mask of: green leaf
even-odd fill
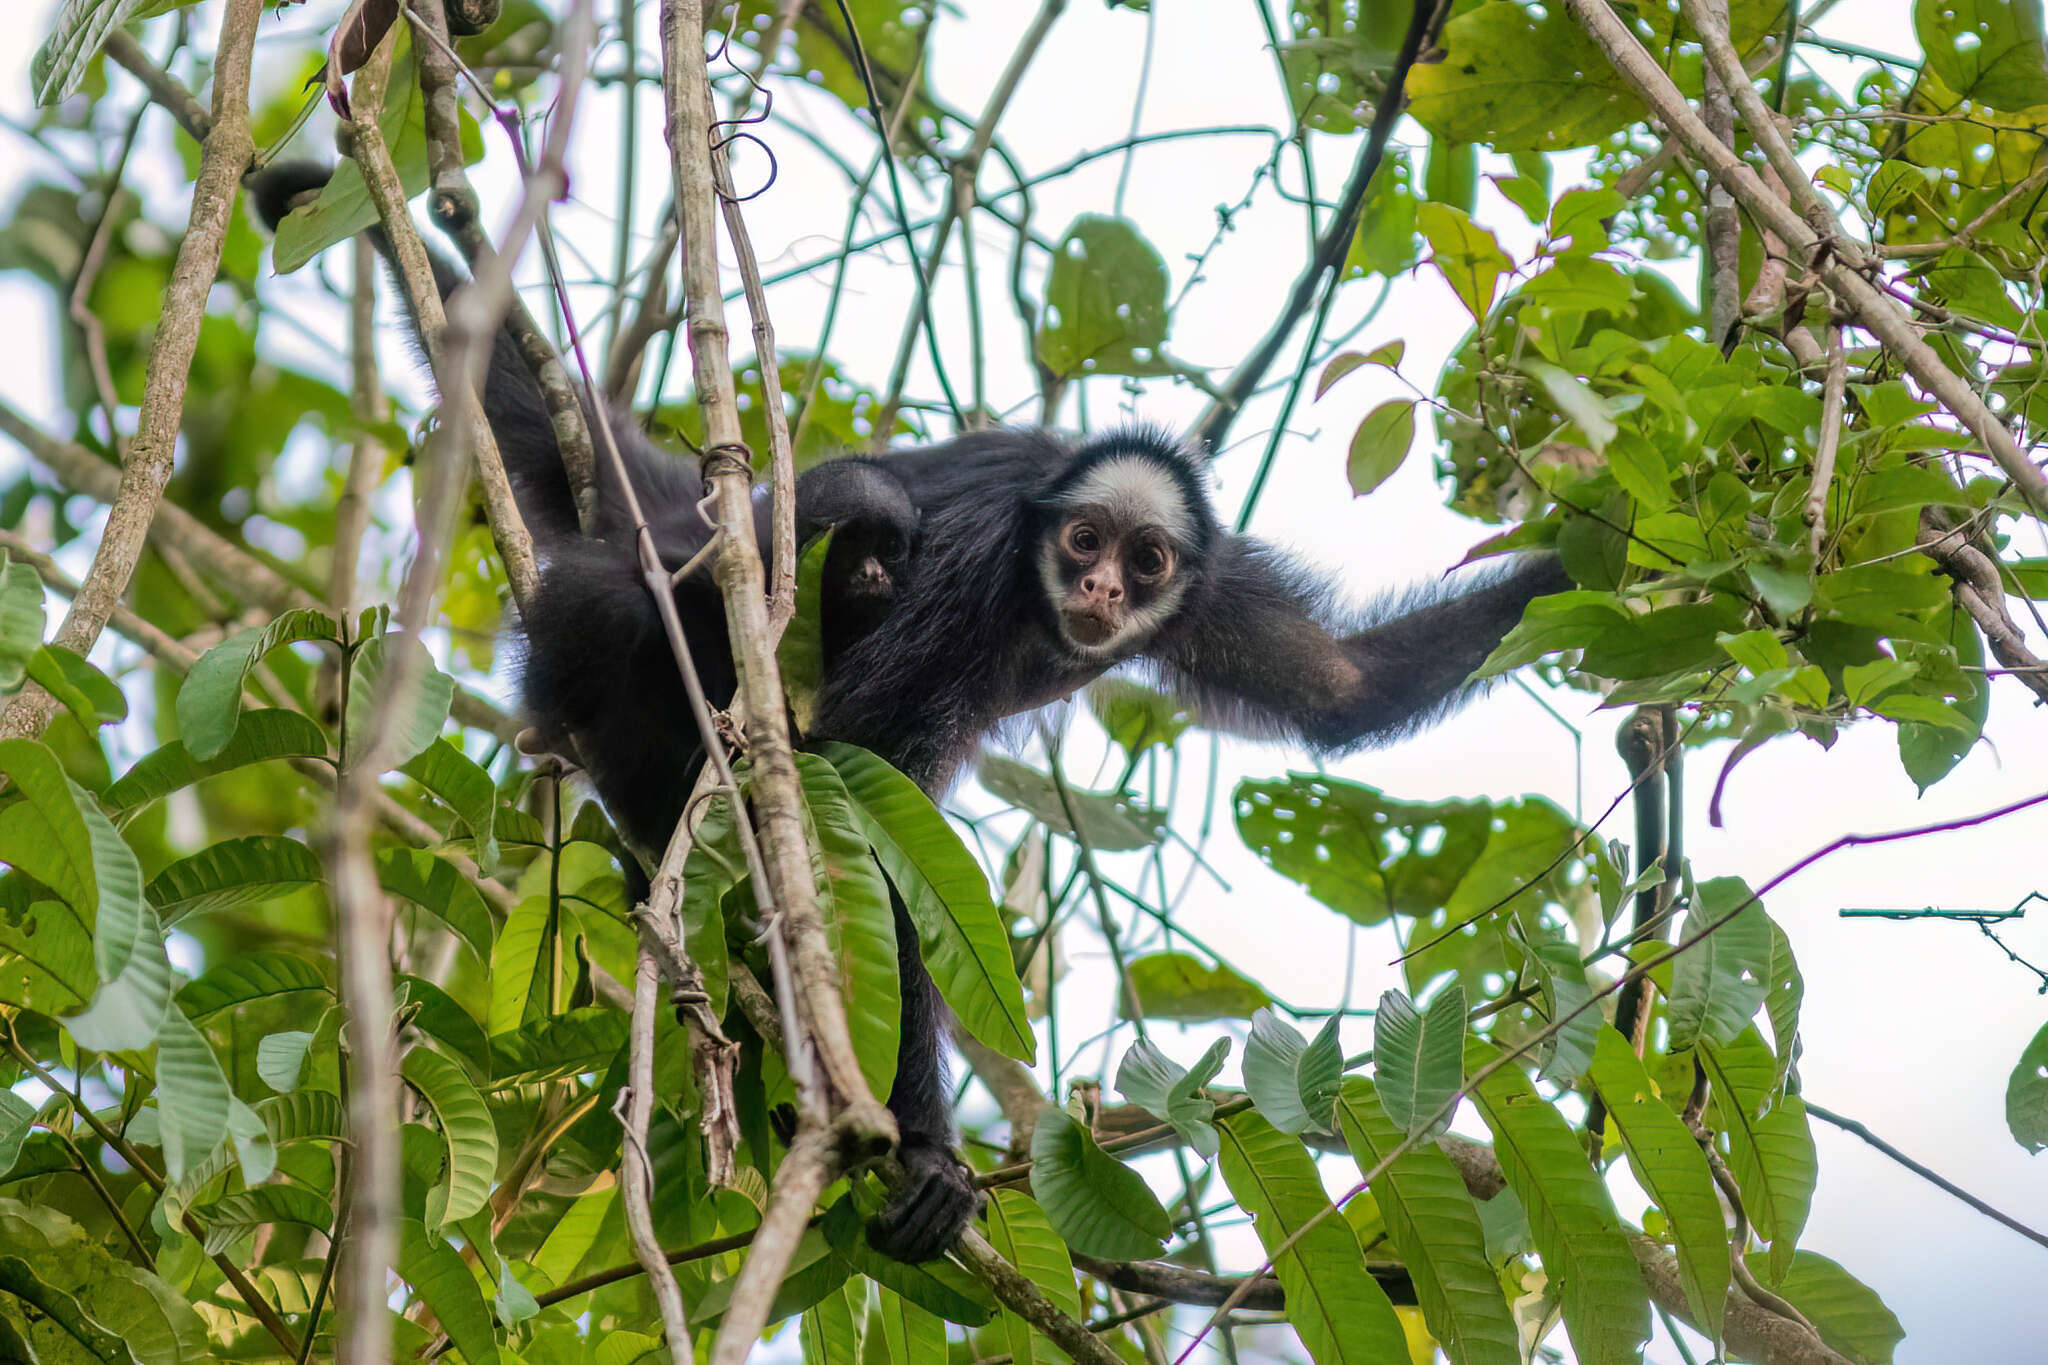
[[[55,1016],[73,1012],[86,1005],[98,984],[91,934],[75,911],[62,901],[36,900],[20,910],[0,909],[0,1002]]]
[[[225,909],[270,900],[322,882],[324,874],[319,858],[301,841],[284,836],[256,835],[223,840],[166,867],[143,890],[166,925],[193,913]]]
[[[896,1072],[901,1001],[896,935],[890,889],[875,862],[848,789],[833,766],[819,755],[797,754],[797,767],[806,807],[816,838],[813,848],[813,870],[818,882],[820,908],[839,970],[849,1029],[862,1071],[874,1095],[888,1095]]]
[[[1774,1286],[1816,1328],[1826,1344],[1863,1365],[1891,1365],[1896,1347],[1905,1335],[1905,1330],[1879,1296],[1837,1263],[1816,1253],[1800,1250]],[[1745,1259],[1759,1276],[1767,1272],[1766,1253],[1752,1251]]]
[[[1531,7],[1518,4],[1481,4],[1459,14],[1443,27],[1441,61],[1418,63],[1408,74],[1409,113],[1438,138],[1487,144],[1494,152],[1526,150],[1549,152],[1593,144],[1641,116],[1641,106],[1608,60],[1561,6]]]
[[[1029,813],[1054,833],[1082,839],[1096,852],[1130,851],[1154,846],[1162,840],[1165,824],[1162,814],[1119,793],[1089,791],[1068,785],[1063,794],[1050,776],[994,753],[984,753],[978,764],[977,777],[990,794]]]
[[[1464,212],[1445,204],[1427,201],[1417,207],[1418,226],[1433,249],[1433,263],[1477,322],[1484,322],[1497,292],[1500,276],[1512,269],[1512,262],[1490,231],[1474,223]]]
[[[13,1167],[19,1155],[23,1141],[27,1138],[37,1112],[36,1106],[10,1090],[0,1090],[0,1176],[5,1176]]]
[[[1406,994],[1397,990],[1382,994],[1374,1020],[1374,1070],[1379,1100],[1395,1123],[1410,1136],[1432,1135],[1448,1127],[1452,1114],[1446,1108],[1454,1103],[1462,1084],[1463,1047],[1466,1030],[1466,1005],[1463,987],[1451,982],[1432,999],[1426,1013],[1417,1010]]]
[[[61,646],[49,645],[37,649],[28,659],[27,674],[59,701],[89,730],[125,719],[128,713],[126,698],[115,684],[78,654]]]
[[[134,855],[89,795],[67,777],[56,755],[35,740],[0,740],[0,770],[23,798],[0,809],[0,860],[48,886],[71,905],[94,930],[95,965],[103,982],[119,975],[145,929],[139,866]]]
[[[159,1115],[159,1144],[163,1153],[166,1175],[174,1182],[214,1150],[227,1135],[232,1093],[211,1046],[181,1011],[169,1011],[164,1017],[158,1039],[157,1074],[157,1099]]]
[[[1148,1040],[1138,1039],[1125,1054],[1116,1076],[1116,1088],[1128,1100],[1173,1126],[1182,1141],[1206,1160],[1213,1160],[1217,1152],[1217,1136],[1212,1122],[1216,1105],[1201,1092],[1216,1077],[1229,1053],[1231,1041],[1228,1037],[1217,1039],[1192,1069],[1182,1069]]]
[[[466,828],[475,844],[478,863],[486,874],[494,872],[499,854],[495,834],[495,819],[498,803],[495,785],[483,768],[466,756],[454,743],[440,738],[400,766],[400,770],[448,806]]]
[[[945,1320],[887,1288],[878,1288],[869,1319],[869,1331],[872,1336],[879,1326],[883,1358],[890,1365],[946,1365],[949,1360]],[[1013,1361],[1027,1360],[1025,1356],[1013,1355]]]
[[[1157,376],[1173,371],[1162,351],[1169,325],[1167,268],[1157,252],[1129,220],[1084,214],[1074,220],[1054,250],[1036,341],[1038,359],[1061,379],[1093,375]]]
[[[1550,1282],[1560,1295],[1565,1325],[1578,1360],[1587,1365],[1635,1365],[1650,1331],[1649,1307],[1642,1279],[1603,1181],[1588,1164],[1578,1136],[1556,1108],[1542,1100],[1524,1074],[1510,1064],[1468,1091],[1495,1139],[1495,1151],[1508,1184],[1525,1206],[1531,1231]],[[1475,1072],[1500,1055],[1492,1045],[1473,1037],[1466,1042],[1467,1073]]]
[[[1027,1063],[1035,1062],[1035,1043],[1006,931],[991,899],[986,876],[933,803],[916,785],[875,755],[847,744],[828,744],[820,751],[844,780],[856,820],[918,932],[920,954],[931,977],[959,1021],[983,1044]]]
[[[104,793],[103,800],[117,814],[130,814],[145,805],[200,780],[253,763],[280,758],[321,758],[327,756],[327,740],[317,724],[298,712],[278,709],[244,713],[232,741],[215,757],[202,761],[191,756],[180,741],[173,741],[146,755]]]
[[[1657,1093],[1647,1071],[1626,1040],[1612,1028],[1601,1028],[1589,1074],[1621,1136],[1634,1177],[1666,1215],[1673,1233],[1681,1282],[1695,1323],[1710,1339],[1719,1340],[1731,1276],[1728,1239],[1721,1206],[1706,1157],[1682,1121]]]
[[[1269,1007],[1254,1012],[1243,1063],[1244,1086],[1261,1114],[1279,1131],[1290,1134],[1333,1131],[1333,1109],[1342,1079],[1344,1059],[1337,1032],[1340,1017],[1332,1014],[1312,1042],[1307,1042]]]
[[[1772,952],[1766,972],[1768,994],[1765,1002],[1778,1061],[1780,1085],[1789,1073],[1795,1059],[1799,1040],[1798,1026],[1804,993],[1804,980],[1793,953],[1789,938],[1773,920],[1771,924]]]
[[[141,1365],[126,1342],[86,1313],[72,1293],[45,1282],[27,1260],[15,1255],[0,1254],[0,1294],[12,1295],[54,1325],[91,1355],[91,1359],[110,1365]],[[1,1337],[0,1346],[8,1343]]]
[[[824,681],[823,596],[824,571],[833,538],[833,528],[828,528],[804,547],[797,564],[795,615],[790,619],[777,647],[777,660],[798,732],[807,732],[814,723],[817,694]]]
[[[497,1354],[492,1319],[476,1279],[454,1247],[429,1232],[419,1220],[407,1217],[400,1221],[399,1275],[429,1307],[457,1350],[472,1365],[495,1365]]]
[[[513,1274],[510,1261],[501,1261],[493,1304],[494,1315],[505,1328],[512,1329],[538,1315],[540,1308],[534,1296]],[[659,1343],[649,1338],[650,1349]]]
[[[285,1094],[297,1088],[307,1053],[315,1038],[315,1033],[299,1030],[287,1030],[266,1035],[257,1043],[256,1070],[259,1079],[275,1091]]]
[[[799,1335],[804,1365],[861,1365],[861,1344],[859,1326],[848,1289],[840,1288],[828,1293],[803,1312],[800,1322]]]
[[[308,608],[287,612],[260,629],[242,630],[205,652],[188,673],[178,693],[176,710],[179,735],[191,756],[202,761],[214,758],[226,748],[236,735],[248,673],[273,649],[298,640],[338,642],[340,631],[334,619],[321,610]]]
[[[489,1043],[493,1089],[515,1084],[530,1084],[588,1071],[602,1071],[626,1045],[631,1025],[625,1016],[608,1006],[589,1006],[522,1024],[517,1030],[491,1037]]]
[[[1750,1029],[1730,1045],[1705,1044],[1697,1053],[1715,1090],[1714,1116],[1729,1140],[1729,1166],[1742,1192],[1744,1208],[1758,1237],[1770,1243],[1774,1279],[1788,1267],[1810,1211],[1817,1174],[1817,1155],[1802,1101],[1795,1096],[1776,1096],[1777,1061],[1756,1030]]]
[[[4,549],[0,549],[0,694],[17,690],[30,672],[30,664],[42,647],[42,636],[46,621],[41,577],[31,565],[11,559]]]
[[[438,737],[454,695],[455,681],[436,666],[428,650],[414,635],[387,634],[366,642],[354,655],[350,673],[346,713],[348,743],[342,764],[350,767],[361,760],[373,738],[388,728],[392,734],[386,751],[393,766],[402,765],[424,751]],[[408,684],[402,697],[387,695],[386,677],[396,675],[402,658]]]
[[[323,968],[311,958],[280,952],[252,952],[227,957],[179,991],[176,1000],[189,1017],[197,1019],[248,1001],[297,991],[332,990]]]
[[[546,898],[535,896],[521,899],[507,916],[490,953],[490,996],[484,1024],[492,1035],[511,1034],[525,1022],[546,1015],[549,992],[546,981],[545,942],[555,921]]]
[[[402,989],[398,1012],[401,1019],[442,1045],[441,1050],[463,1064],[473,1080],[480,1083],[490,1076],[491,1047],[481,1025],[468,1010],[439,987],[417,976],[402,974],[396,978]]]
[[[1362,496],[1372,492],[1396,472],[1405,459],[1414,442],[1415,430],[1415,400],[1399,399],[1380,404],[1369,412],[1354,432],[1347,460],[1347,475],[1355,495]]]
[[[722,1016],[729,996],[729,953],[722,899],[743,878],[744,857],[733,821],[730,798],[720,795],[708,799],[683,870],[684,883],[680,908],[686,949],[702,974],[710,1010]]]
[[[57,104],[76,93],[93,58],[97,55],[108,34],[131,21],[161,13],[196,0],[64,0],[47,36],[32,59],[29,75],[34,101],[39,107]]]
[[[1680,933],[1680,941],[1729,914],[1738,905],[1749,903],[1730,921],[1675,958],[1668,1008],[1672,1051],[1683,1051],[1705,1039],[1728,1044],[1744,1031],[1768,994],[1773,947],[1770,921],[1741,878],[1723,877],[1702,883]]]
[[[1557,412],[1576,425],[1583,434],[1587,445],[1597,453],[1605,453],[1609,444],[1617,435],[1617,427],[1606,401],[1592,391],[1581,378],[1556,365],[1538,359],[1525,359],[1520,362],[1521,369],[1538,380]]]
[[[379,883],[385,892],[411,902],[441,920],[484,964],[492,962],[494,931],[491,916],[475,886],[452,865],[429,851],[410,849],[386,849],[376,855]],[[507,924],[519,915],[516,909]]]
[[[1407,1338],[1384,1291],[1366,1269],[1363,1254],[1351,1225],[1332,1209],[1311,1155],[1298,1139],[1281,1134],[1255,1112],[1243,1112],[1218,1122],[1223,1140],[1217,1164],[1233,1197],[1254,1220],[1255,1229],[1285,1291],[1289,1321],[1316,1365],[1379,1365],[1408,1359]],[[1279,1249],[1299,1234],[1289,1250]]]
[[[2044,1025],[2024,1048],[2009,1077],[2005,1097],[2005,1113],[2008,1129],[2015,1141],[2033,1154],[2048,1148],[2048,1025]]]
[[[1083,1126],[1064,1110],[1049,1105],[1041,1111],[1032,1138],[1031,1192],[1067,1245],[1081,1253],[1118,1261],[1157,1256],[1172,1231],[1172,1222],[1140,1175],[1102,1150]]]
[[[260,1100],[253,1108],[277,1145],[308,1141],[329,1141],[341,1139],[346,1134],[346,1121],[340,1098],[332,1093],[321,1091],[299,1090],[287,1095]]]
[[[1376,1177],[1371,1192],[1393,1243],[1411,1277],[1425,1321],[1452,1360],[1464,1365],[1519,1365],[1518,1335],[1488,1257],[1481,1217],[1455,1166],[1434,1141],[1421,1142],[1399,1156]],[[1407,1136],[1388,1116],[1372,1083],[1353,1076],[1344,1082],[1337,1113],[1343,1135],[1362,1176],[1377,1167]]]
[[[1098,680],[1086,690],[1090,708],[1111,739],[1133,757],[1150,748],[1170,749],[1194,721],[1183,702],[1168,694],[1129,679],[1112,676]]]
[[[282,1183],[267,1185],[224,1197],[200,1208],[209,1229],[204,1245],[209,1255],[224,1251],[238,1235],[269,1224],[294,1224],[310,1227],[324,1234],[332,1228],[332,1211],[326,1199],[302,1187]]]
[[[439,1123],[447,1151],[445,1178],[427,1193],[425,1223],[437,1227],[469,1217],[487,1205],[498,1159],[497,1131],[488,1106],[459,1065],[432,1049],[416,1046],[408,1050],[400,1066],[402,1076],[430,1105]]]
[[[988,1289],[955,1262],[944,1257],[913,1265],[895,1261],[874,1250],[868,1242],[863,1221],[850,1195],[835,1202],[822,1221],[821,1231],[837,1256],[849,1264],[852,1269],[938,1317],[972,1327],[988,1323],[996,1314],[996,1304]]]
[[[1163,952],[1136,958],[1127,963],[1127,983],[1146,1019],[1193,1023],[1225,1019],[1246,1019],[1273,1002],[1261,987],[1222,963],[1212,966],[1187,953]],[[1128,1011],[1128,1002],[1120,997],[1119,1008]]]
[[[1006,1261],[1015,1266],[1055,1304],[1076,1320],[1082,1316],[1080,1298],[1070,1257],[1045,1212],[1029,1197],[1014,1188],[991,1191],[987,1209],[987,1234],[990,1242]],[[999,1329],[1016,1365],[1062,1365],[1070,1359],[1020,1316],[1005,1309],[999,1315]],[[892,1355],[892,1362],[902,1359]]]
[[[1914,0],[1913,25],[1928,67],[1954,95],[1985,103],[1998,110],[2015,112],[2048,103],[2048,46],[2044,46],[2042,6],[2038,0]]]

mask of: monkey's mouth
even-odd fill
[[[1076,643],[1087,646],[1099,646],[1106,643],[1116,635],[1119,623],[1105,615],[1070,610],[1062,613],[1063,625],[1068,636]]]

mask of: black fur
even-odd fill
[[[1332,585],[1269,547],[1223,530],[1209,503],[1201,464],[1163,432],[1134,426],[1076,443],[1041,430],[978,431],[934,446],[826,462],[798,481],[798,511],[805,528],[838,527],[827,566],[826,669],[811,738],[847,740],[873,749],[938,798],[988,733],[1007,719],[1064,697],[1126,660],[1143,659],[1215,721],[1333,751],[1396,737],[1452,708],[1469,690],[1467,679],[1536,596],[1570,587],[1554,556],[1533,556],[1490,578],[1408,594],[1389,609],[1351,616],[1335,607]],[[642,848],[664,848],[703,758],[657,614],[642,585],[615,478],[603,476],[595,535],[581,534],[538,389],[508,339],[497,340],[483,402],[542,561],[542,588],[525,621],[524,698],[538,724],[573,739],[613,817]],[[1090,470],[1113,458],[1153,465],[1165,520],[1177,523],[1174,611],[1115,652],[1081,650],[1064,636],[1037,562]],[[913,1262],[941,1255],[972,1216],[980,1200],[955,1154],[941,1044],[943,1007],[918,955],[915,930],[898,900],[895,910],[904,1003],[897,1077],[889,1102],[899,1121],[906,1182],[868,1231],[884,1253]],[[677,567],[705,543],[696,470],[650,446],[630,420],[613,424],[664,563]],[[706,575],[676,587],[676,603],[711,701],[723,706],[735,686],[722,606]],[[273,224],[298,190],[315,187],[325,175],[280,166],[250,188]],[[443,295],[460,285],[460,273],[436,260]]]

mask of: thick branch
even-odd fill
[[[248,95],[254,42],[261,11],[259,0],[231,0],[223,15],[215,63],[212,122],[204,137],[187,230],[178,250],[150,349],[136,434],[127,451],[108,517],[89,569],[53,641],[82,655],[89,653],[133,575],[170,473],[183,413],[186,388],[210,294],[218,271],[240,179],[254,152],[248,120]],[[59,702],[31,683],[0,714],[0,737],[38,735],[58,710]]]

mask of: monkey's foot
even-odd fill
[[[982,1195],[973,1186],[971,1172],[948,1147],[912,1138],[899,1145],[896,1154],[907,1178],[878,1216],[867,1225],[869,1245],[893,1259],[914,1264],[934,1259],[944,1254],[981,1209]]]

